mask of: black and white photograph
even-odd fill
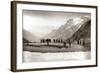
[[[23,10],[23,62],[37,62],[54,61],[63,61],[74,60],[78,60],[91,59],[91,54],[90,56],[91,48],[91,40],[90,42],[91,36],[91,14],[89,13],[84,13],[66,12],[59,12],[43,11],[25,10]]]
[[[16,72],[17,71],[26,71],[43,70],[60,69],[73,68],[92,67],[96,67],[97,65],[97,6],[79,5],[66,4],[52,3],[31,2],[26,2],[12,1],[11,6],[12,7],[11,12],[11,70]]]

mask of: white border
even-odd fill
[[[17,4],[17,69],[30,69],[34,68],[32,69],[39,68],[43,68],[58,67],[62,67],[71,66],[75,66],[90,65],[94,65],[96,64],[95,60],[96,56],[96,41],[95,43],[96,39],[96,36],[93,34],[96,34],[96,19],[95,21],[96,17],[96,9],[94,8],[86,8],[82,7],[84,8],[80,7],[82,8],[78,7],[67,7],[67,6],[65,7],[61,6],[63,7],[56,6],[44,5],[46,6],[42,5],[38,5],[24,4]],[[67,61],[60,62],[62,61],[58,62],[48,62],[42,63],[44,62],[34,63],[22,63],[22,11],[23,9],[32,10],[37,10],[52,11],[56,11],[71,12],[78,12],[87,13],[91,13],[91,48],[92,46],[91,51],[91,60],[77,61],[69,61],[65,62]]]

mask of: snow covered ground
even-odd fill
[[[56,53],[58,52],[54,53],[47,53],[35,52],[23,51],[23,62],[42,62],[55,61],[62,61],[73,60],[71,61],[76,60],[80,60],[91,59],[91,55],[90,51],[86,51],[82,52],[84,51],[74,52],[60,52]]]

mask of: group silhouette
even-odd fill
[[[71,45],[71,40],[67,40],[59,39],[51,39],[47,38],[49,39],[42,39],[41,38],[40,43],[47,43],[48,47],[50,44],[51,43],[62,43],[65,48],[67,43],[68,43],[70,47]]]

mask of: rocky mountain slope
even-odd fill
[[[72,35],[73,37],[73,35],[77,30],[78,32],[78,28],[79,30],[81,26],[85,24],[83,23],[85,23],[90,20],[89,18],[85,17],[81,16],[83,17],[79,17],[71,19],[70,19],[63,25],[57,29],[52,31],[52,32],[45,36],[45,38],[49,38],[53,39],[57,38],[55,39],[65,39],[65,40],[71,37]]]

